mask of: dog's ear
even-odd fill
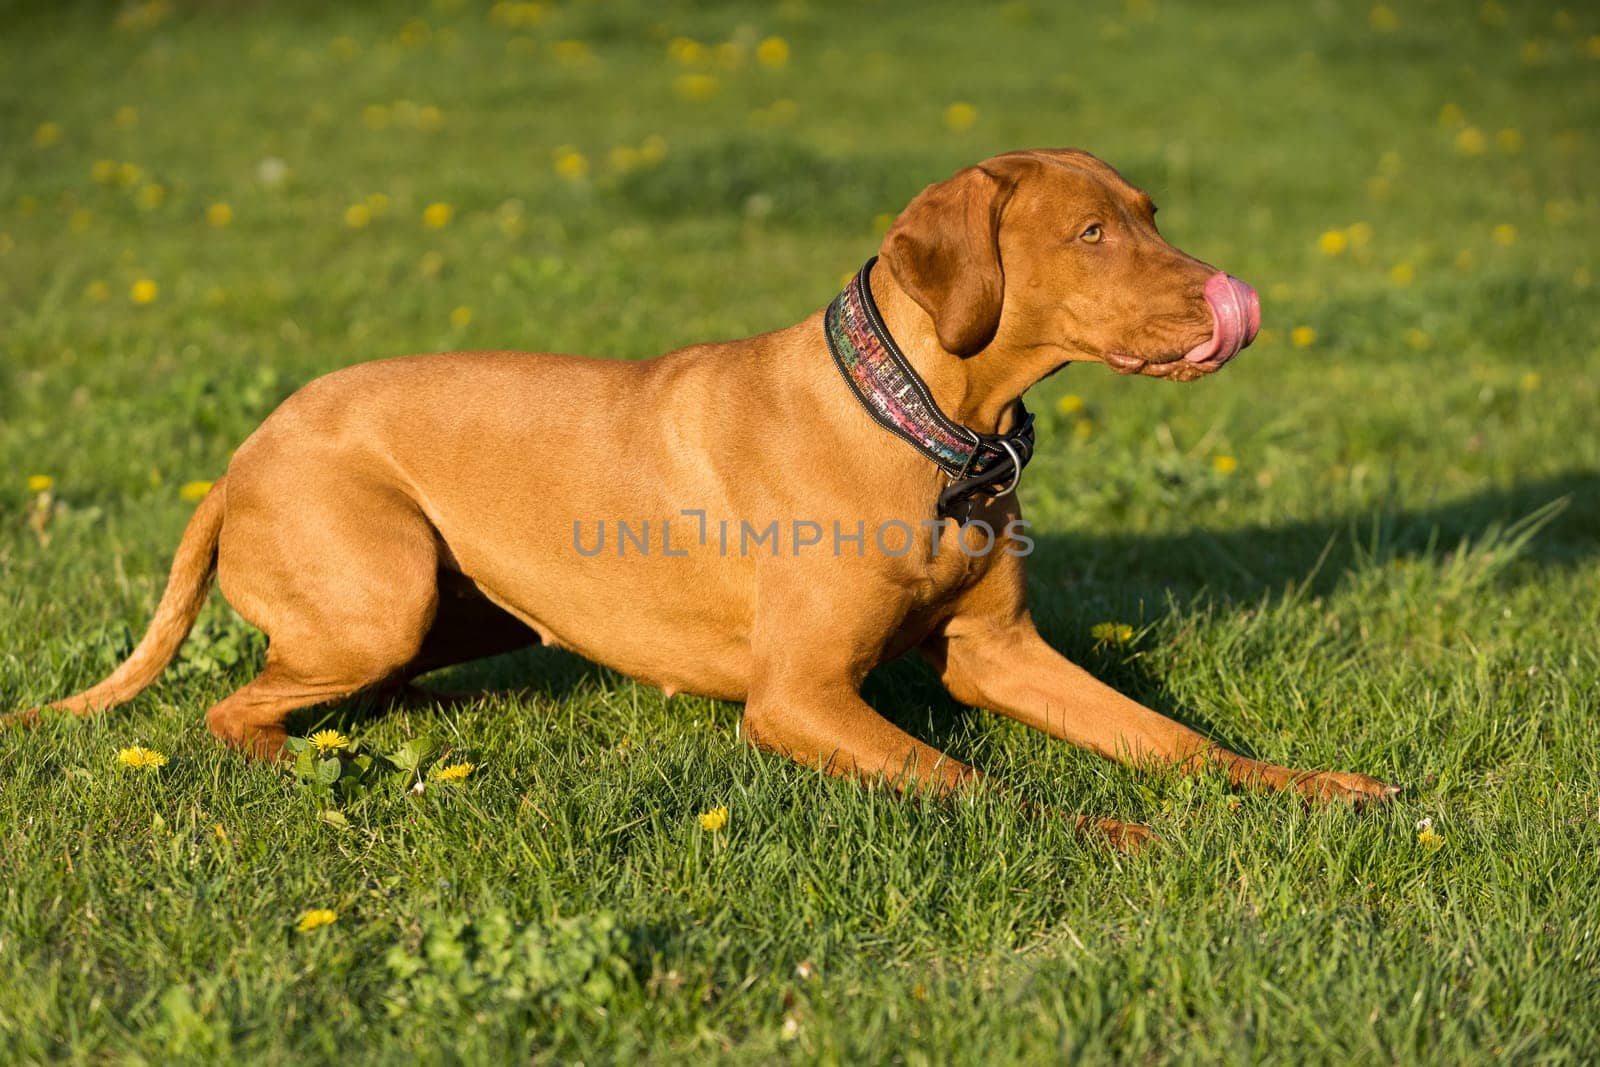
[[[1003,301],[1004,281],[998,238],[1002,211],[1015,186],[1015,178],[977,166],[962,170],[948,180],[927,187],[907,206],[886,234],[879,253],[898,283],[932,318],[939,341],[947,351],[965,357],[987,346],[998,328]]]

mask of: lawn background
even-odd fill
[[[128,709],[0,737],[0,1060],[465,1060],[707,1057],[992,1062],[998,1058],[1175,1061],[1582,1061],[1600,1043],[1600,645],[1600,370],[1594,281],[1600,159],[1600,18],[1582,5],[1420,3],[867,5],[158,3],[0,5],[0,707],[21,707],[95,682],[132,646],[157,600],[196,482],[220,475],[234,446],[293,388],[337,366],[404,352],[471,347],[565,350],[629,358],[786,325],[824,304],[917,189],[997,150],[1064,143],[1095,151],[1156,197],[1167,237],[1262,291],[1263,337],[1224,374],[1183,388],[1077,367],[1029,395],[1043,432],[1021,499],[1042,536],[1030,587],[1045,636],[1116,686],[1265,759],[1366,771],[1408,786],[1398,804],[1362,815],[1125,771],[945,698],[918,664],[896,664],[868,680],[867,697],[901,724],[1056,808],[1151,822],[1163,847],[1130,862],[987,793],[953,806],[899,801],[748,752],[735,737],[738,707],[662,694],[560,654],[537,652],[454,673],[445,683],[533,686],[462,710],[340,708],[306,717],[386,749],[428,735],[479,767],[462,785],[386,786],[344,805],[214,745],[202,710],[253,674],[262,642],[215,598],[176,668]],[[140,743],[171,757],[157,773],[119,768],[115,753]],[[1129,624],[1128,643],[1095,642],[1092,625]],[[330,927],[294,930],[313,907],[339,913]],[[704,832],[695,816],[724,804],[726,829]]]

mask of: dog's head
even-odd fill
[[[1024,354],[1033,381],[1068,362],[1098,360],[1123,373],[1138,373],[1184,381],[1215,371],[1251,342],[1259,327],[1259,302],[1252,288],[1169,245],[1157,231],[1152,200],[1097,158],[1076,150],[1041,150],[1000,155],[923,190],[902,213],[886,235],[879,253],[900,286],[930,317],[942,348],[963,358],[994,350],[1012,355]]]

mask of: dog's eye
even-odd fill
[[[1097,223],[1089,226],[1080,235],[1080,239],[1091,244],[1101,242],[1103,235],[1103,230],[1101,225]]]

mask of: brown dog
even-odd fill
[[[1156,231],[1152,201],[1102,162],[1074,150],[1006,153],[925,189],[898,218],[838,319],[819,311],[793,327],[737,342],[697,345],[640,363],[501,351],[386,359],[337,371],[298,390],[246,440],[187,526],[157,615],[135,653],[101,684],[52,706],[86,714],[131,700],[171,661],[205,599],[214,568],[227,601],[271,639],[265,670],[206,714],[211,731],[255,756],[279,756],[289,712],[537,641],[574,651],[651,685],[745,703],[743,734],[758,745],[834,772],[949,790],[976,772],[897,729],[861,700],[857,690],[871,668],[916,647],[934,664],[952,695],[1121,761],[1223,770],[1231,779],[1328,798],[1387,798],[1395,789],[1360,773],[1299,772],[1239,756],[1099,683],[1042,641],[1027,612],[1014,483],[1033,441],[1019,397],[1066,362],[1102,361],[1119,371],[1186,381],[1215,371],[1252,339],[1260,317],[1252,290],[1168,245]],[[931,453],[943,432],[983,453],[946,470]]]

